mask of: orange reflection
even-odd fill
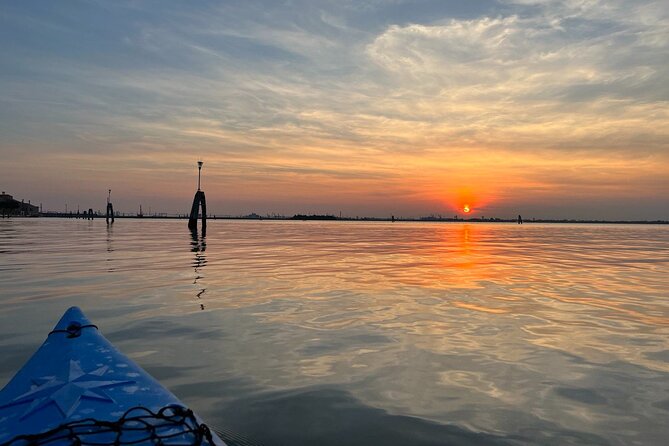
[[[653,337],[657,327],[666,328],[669,323],[666,311],[652,305],[660,281],[652,267],[626,270],[629,275],[621,277],[621,264],[609,264],[611,252],[634,260],[633,254],[615,247],[602,246],[601,258],[592,250],[586,262],[597,262],[592,274],[584,276],[581,268],[572,267],[582,247],[572,239],[570,229],[551,226],[520,229],[514,225],[479,223],[410,223],[402,224],[315,223],[309,225],[284,222],[270,222],[272,231],[266,231],[267,224],[225,222],[220,225],[229,230],[207,235],[214,245],[222,244],[224,234],[236,233],[242,236],[227,241],[226,256],[206,268],[213,268],[207,278],[208,309],[247,307],[250,314],[266,323],[300,326],[315,333],[364,327],[382,328],[427,350],[446,352],[454,348],[488,352],[498,358],[513,361],[527,352],[513,343],[498,342],[517,336],[505,329],[510,323],[526,334],[525,346],[539,345],[588,357],[618,357],[656,368],[665,366],[643,356],[636,345],[614,344],[606,340],[609,333],[644,331]],[[300,360],[300,373],[304,376],[325,376],[370,354],[343,348],[337,352]],[[464,323],[483,336],[472,336],[473,331],[460,329]],[[581,342],[573,343],[574,333],[578,333]]]
[[[470,224],[464,224],[460,232],[460,249],[462,253],[466,255],[469,254],[470,236]]]

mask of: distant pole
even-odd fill
[[[197,163],[198,165],[198,186],[197,190],[200,191],[201,174],[202,164],[203,166],[203,161],[199,160]]]

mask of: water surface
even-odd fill
[[[217,428],[234,431],[263,444],[325,445],[626,444],[661,445],[669,438],[669,227],[650,225],[515,225],[509,224],[210,221],[206,237],[188,232],[185,220],[118,220],[109,228],[102,220],[14,219],[0,222],[0,386],[5,384],[36,348],[67,306],[80,305],[108,338]]]

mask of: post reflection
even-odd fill
[[[107,251],[106,261],[108,262],[107,267],[107,272],[114,272],[115,269],[112,263],[112,256],[114,251],[113,242],[113,225],[107,225],[106,230],[106,253]]]
[[[201,234],[196,228],[191,231],[191,250],[195,255],[191,265],[194,267],[195,276],[193,284],[198,285],[198,290],[196,294],[196,299],[201,299],[202,295],[206,293],[206,287],[202,287],[199,281],[204,278],[202,271],[207,262],[205,253],[206,249],[206,231],[202,229]],[[200,302],[200,309],[204,311],[205,307],[204,304]]]

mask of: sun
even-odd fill
[[[465,204],[463,208],[464,213],[470,213],[470,208],[468,204]]]

